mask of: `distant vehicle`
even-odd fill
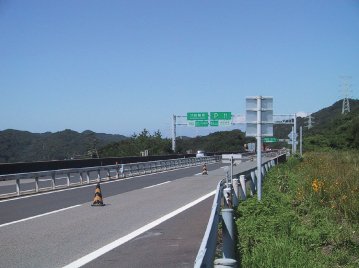
[[[198,152],[197,150],[196,157],[204,157],[205,156],[205,152],[200,150]]]

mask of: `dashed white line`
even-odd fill
[[[169,183],[172,181],[168,181],[154,185],[146,187],[142,188],[144,189],[147,189],[159,186],[165,184]]]
[[[56,213],[67,210],[77,207],[82,206],[80,205],[77,205],[73,206],[57,210],[45,213],[30,217],[15,221],[10,222],[3,224],[0,225],[0,228],[6,226],[22,222],[30,220],[44,216],[45,216]]]
[[[129,241],[134,238],[143,233],[155,227],[165,221],[190,208],[193,206],[214,195],[216,191],[213,191],[182,207],[154,221],[132,232],[127,235],[120,238],[107,245],[106,245],[83,257],[63,267],[64,268],[77,268],[82,266],[90,262],[104,254]]]

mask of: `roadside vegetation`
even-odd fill
[[[272,169],[266,176],[263,184],[262,201],[258,202],[256,197],[251,198],[244,202],[240,203],[236,212],[236,223],[238,230],[238,256],[240,256],[241,267],[359,267],[359,151],[347,152],[335,152],[308,153],[304,155],[304,159],[290,158],[288,162]]]

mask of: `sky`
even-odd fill
[[[171,137],[172,115],[185,115],[189,112],[228,112],[239,115],[245,115],[245,97],[250,96],[273,96],[274,114],[312,113],[331,105],[342,98],[341,76],[350,76],[351,92],[350,97],[358,99],[359,81],[359,0],[303,0],[299,1],[277,0],[270,1],[248,0],[205,1],[189,0],[109,0],[105,1],[91,0],[0,0],[0,130],[9,129],[25,130],[38,133],[60,131],[70,129],[80,132],[87,130],[103,133],[129,135],[140,132],[145,128],[152,133],[159,129],[164,137]],[[177,135],[195,136],[226,129],[177,126]]]

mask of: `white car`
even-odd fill
[[[201,150],[197,151],[196,156],[197,157],[204,157],[205,156],[205,152],[203,151],[199,151]]]

